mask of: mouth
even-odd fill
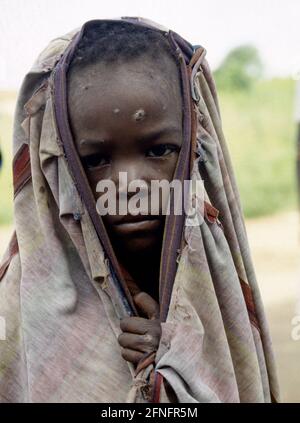
[[[135,233],[143,233],[152,232],[156,230],[160,227],[161,223],[161,219],[156,216],[148,216],[138,215],[136,216],[126,216],[118,222],[114,224],[114,230],[117,234],[121,235],[125,235]]]

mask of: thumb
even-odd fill
[[[145,292],[142,291],[138,293],[133,297],[134,302],[139,310],[151,320],[160,318],[159,317],[159,305],[150,295]]]

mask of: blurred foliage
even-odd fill
[[[8,224],[12,222],[13,218],[13,195],[12,172],[12,119],[16,98],[16,94],[13,92],[0,92],[0,146],[2,153],[2,166],[0,170],[0,224]]]
[[[218,90],[224,134],[227,141],[241,197],[244,214],[248,217],[255,217],[270,214],[281,210],[295,208],[297,203],[296,188],[296,126],[293,120],[293,114],[295,83],[292,79],[274,79],[258,81],[250,91],[240,91],[230,92],[226,90]]]
[[[215,78],[220,89],[227,90],[249,90],[258,79],[262,76],[263,70],[263,65],[258,50],[254,47],[250,45],[242,45],[231,50],[227,55],[219,67],[214,73]]]

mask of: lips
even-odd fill
[[[123,215],[119,221],[115,222],[115,225],[118,225],[130,223],[134,223],[144,221],[150,221],[159,219],[159,216],[151,215],[135,215],[137,216],[131,215]]]
[[[156,230],[160,227],[161,221],[157,216],[140,215],[134,216],[130,215],[126,215],[124,218],[114,224],[114,232],[121,235],[125,235],[135,233],[144,233],[151,232]]]

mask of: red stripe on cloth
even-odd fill
[[[255,305],[253,297],[251,288],[248,283],[244,281],[239,277],[240,282],[245,301],[247,308],[249,316],[250,321],[257,329],[260,333],[260,327],[258,319],[256,313]]]
[[[205,217],[207,218],[209,222],[214,223],[216,222],[219,214],[219,210],[214,207],[209,203],[206,201],[204,201],[204,209]]]
[[[31,174],[30,155],[29,148],[28,144],[23,144],[16,154],[13,160],[13,176],[14,196],[15,198],[18,193],[23,187],[31,178]]]
[[[155,376],[153,392],[152,403],[159,403],[160,401],[160,395],[161,385],[163,380],[163,376],[159,373],[157,372],[155,372]]]
[[[142,370],[149,366],[151,364],[155,365],[156,351],[151,351],[153,352],[146,353],[138,363],[135,372],[135,376]]]

